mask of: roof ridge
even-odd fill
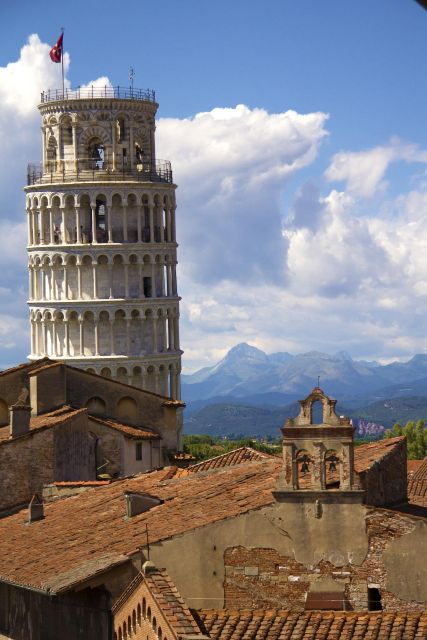
[[[247,450],[258,454],[262,457],[267,457],[265,458],[273,457],[277,457],[263,452],[262,452],[252,447],[245,445],[232,449],[230,451],[217,455],[219,456],[214,456],[201,461],[193,465],[186,470],[194,469],[206,463],[221,459],[232,454],[240,451]]]

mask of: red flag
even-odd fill
[[[57,63],[61,62],[62,57],[63,37],[63,32],[58,39],[56,43],[52,48],[49,53],[50,57],[53,62]]]

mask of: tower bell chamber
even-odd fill
[[[179,300],[176,275],[177,253],[175,217],[175,189],[170,162],[155,159],[155,115],[158,107],[153,91],[107,87],[103,89],[93,88],[42,93],[39,109],[42,119],[42,163],[28,165],[26,196],[28,227],[29,302],[31,331],[31,361],[47,356],[99,374],[179,399],[180,388],[181,354],[179,339]]]

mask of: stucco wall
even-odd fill
[[[349,563],[362,564],[368,550],[368,540],[365,523],[365,507],[359,504],[326,504],[321,519],[315,518],[314,505],[276,503],[269,507],[204,527],[158,545],[152,545],[151,557],[157,566],[165,566],[191,608],[222,608],[224,604],[224,553],[226,549],[239,545],[251,548],[274,548],[282,555],[291,557],[308,567],[314,567],[322,560],[328,561],[336,567],[341,567]]]

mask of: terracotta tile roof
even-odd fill
[[[201,620],[202,627],[213,640],[250,640],[336,640],[340,638],[347,640],[360,640],[365,637],[371,640],[382,640],[399,638],[403,640],[424,640],[427,636],[427,613],[388,612],[330,612],[324,611],[299,613],[282,610],[201,610],[194,614]]]
[[[244,462],[264,460],[265,459],[278,458],[266,453],[260,452],[248,446],[243,446],[228,452],[201,462],[192,466],[187,469],[187,473],[197,473],[214,469],[228,467],[240,464]]]
[[[134,439],[146,439],[150,440],[157,439],[161,439],[161,436],[157,433],[149,428],[145,427],[139,427],[133,426],[113,420],[109,418],[105,418],[89,414],[90,419],[109,428],[119,431],[126,437]]]
[[[421,460],[408,460],[407,463],[407,469],[408,481],[423,463],[424,462],[421,458]]]
[[[10,438],[9,425],[0,428],[0,446],[23,438],[31,437],[35,432],[58,425],[67,421],[72,417],[87,411],[85,408],[81,409],[74,409],[67,405],[65,405],[60,408],[50,412],[31,418],[30,423],[30,431],[18,437]]]
[[[410,502],[422,507],[427,507],[427,456],[418,467],[408,482],[408,494]]]
[[[178,637],[189,635],[189,636],[200,635],[200,630],[196,622],[189,609],[165,570],[157,570],[156,572],[148,574],[145,578],[147,585],[168,623],[175,632]]]
[[[405,436],[401,436],[392,438],[380,440],[367,444],[355,447],[354,452],[354,461],[355,471],[358,473],[362,473],[366,471],[376,462],[388,455],[405,440]]]
[[[0,376],[4,376],[17,371],[22,370],[28,370],[29,372],[36,369],[40,369],[42,367],[46,364],[52,362],[48,357],[44,357],[39,360],[32,362],[23,363],[7,369],[0,371]]]
[[[139,553],[138,549],[146,543],[145,524],[149,523],[150,541],[155,542],[271,504],[273,500],[272,491],[282,462],[269,459],[265,461],[223,469],[211,474],[194,474],[183,478],[169,480],[170,468],[116,481],[105,487],[89,488],[83,493],[61,500],[45,504],[45,519],[24,525],[27,515],[26,510],[0,520],[0,579],[52,591],[57,588],[57,575],[61,573],[61,588],[65,588],[68,580],[73,581],[89,560],[95,562],[107,554],[126,556]],[[158,497],[164,502],[141,514],[125,520],[124,491],[147,493]]]

